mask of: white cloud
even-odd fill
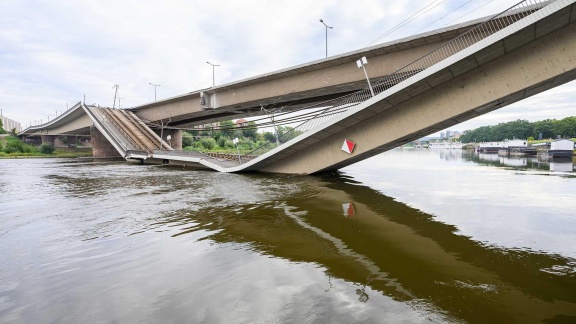
[[[448,15],[464,2],[433,0],[426,3],[404,0],[389,2],[366,0],[356,2],[321,0],[312,2],[303,0],[197,1],[174,0],[168,1],[69,1],[5,0],[0,3],[0,72],[0,105],[5,115],[26,125],[63,109],[86,96],[87,102],[112,105],[114,93],[113,86],[119,83],[123,106],[133,106],[153,101],[154,89],[148,82],[159,84],[157,98],[164,98],[211,86],[212,69],[205,61],[222,65],[215,70],[216,82],[221,84],[323,58],[325,54],[325,27],[318,21],[322,18],[335,29],[328,30],[328,53],[333,55],[358,49],[392,29],[429,3],[430,10],[404,27],[379,40],[383,42],[407,36],[425,27],[424,31],[444,26],[448,22],[457,23],[501,11],[517,1],[475,1]],[[560,99],[555,95],[544,93],[532,101],[528,100],[504,109],[502,116],[515,115],[514,107],[526,107],[522,115],[542,115],[542,103],[557,113],[556,106],[565,109],[575,100],[570,94],[576,85],[571,84],[557,89],[567,93]],[[478,121],[498,120],[499,112],[495,112]],[[459,17],[486,3],[487,5],[455,21]]]

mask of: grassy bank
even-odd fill
[[[92,156],[92,148],[77,148],[59,147],[55,148],[49,153],[41,147],[37,147],[23,142],[18,138],[13,136],[2,136],[0,139],[0,158],[67,158],[88,157]]]
[[[37,152],[25,153],[12,153],[8,154],[4,152],[0,152],[0,159],[21,158],[69,158],[88,157],[92,157],[92,148],[55,148],[54,152],[50,154],[45,154]]]

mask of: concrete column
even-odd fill
[[[116,150],[112,144],[107,140],[95,126],[90,127],[91,138],[93,153],[93,157],[98,158],[102,158],[121,157],[120,153]]]
[[[54,135],[41,135],[41,138],[42,144],[47,144],[52,146],[53,147],[54,147],[54,143],[56,136]]]
[[[158,135],[159,137],[161,133],[162,133],[163,140],[167,143],[171,145],[174,150],[182,150],[182,134],[183,134],[182,130],[166,129],[165,128],[162,132],[159,130],[154,130]],[[171,138],[169,141],[167,138],[170,134]],[[158,142],[154,144],[158,145]]]
[[[69,146],[73,146],[73,147],[77,146],[77,136],[73,135],[69,135],[71,136],[67,136],[67,142]]]

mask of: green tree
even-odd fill
[[[256,141],[258,137],[256,122],[251,121],[249,123],[248,121],[248,126],[242,130],[243,137],[253,139],[251,140]]]
[[[184,132],[183,134],[182,141],[182,146],[185,147],[191,147],[193,144],[193,136],[192,134],[188,132]]]
[[[270,142],[275,142],[276,140],[275,135],[271,132],[265,132],[262,134],[262,138],[267,141]]]
[[[484,126],[471,130],[465,131],[459,140],[464,143],[475,142],[480,142],[501,141],[507,139],[511,139],[515,138],[524,139],[531,137],[538,138],[541,132],[543,138],[554,138],[558,135],[562,135],[566,137],[576,136],[576,116],[565,118],[561,120],[548,119],[531,123],[526,120],[518,120],[506,123],[501,123],[494,126]]]
[[[576,135],[576,116],[572,116],[574,117],[567,117],[557,122],[554,128],[556,134],[554,135],[561,135],[567,138],[575,137]]]
[[[5,134],[6,132],[3,127],[3,123],[1,119],[0,120],[0,134]]]
[[[303,133],[304,132],[296,130],[292,127],[284,126],[279,126],[278,125],[277,130],[280,143],[284,143],[294,138]]]
[[[229,120],[230,121],[223,121],[219,123],[220,133],[228,138],[232,138],[233,134],[235,130],[235,124],[233,121]]]

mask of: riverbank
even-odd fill
[[[53,149],[50,147],[43,147],[45,144],[38,147],[24,142],[20,139],[14,136],[4,135],[0,137],[0,159],[23,158],[67,158],[88,157],[92,157],[92,147],[74,147],[74,148],[58,146]]]
[[[53,153],[49,154],[43,154],[38,152],[24,153],[19,152],[17,153],[10,153],[0,152],[0,159],[11,159],[34,158],[69,158],[88,157],[92,157],[92,148],[64,148],[56,147]]]

